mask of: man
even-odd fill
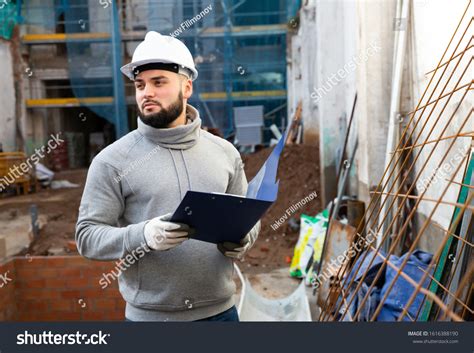
[[[89,169],[76,228],[76,240],[80,254],[94,260],[122,260],[119,282],[120,291],[126,302],[126,319],[132,321],[193,321],[198,320],[239,321],[234,302],[233,259],[242,257],[254,243],[260,229],[260,222],[242,239],[241,244],[225,243],[217,245],[191,239],[192,229],[187,225],[170,222],[171,215],[188,190],[246,195],[247,183],[240,155],[232,144],[201,129],[201,121],[198,111],[187,103],[193,92],[193,81],[198,75],[191,54],[184,44],[177,39],[154,32],[148,32],[144,40],[136,49],[131,63],[121,68],[122,72],[134,82],[139,113],[138,128],[106,148],[95,157]]]

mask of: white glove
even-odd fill
[[[189,239],[189,235],[192,234],[192,230],[188,225],[179,223],[169,222],[173,213],[167,213],[169,214],[154,218],[147,222],[144,228],[144,234],[147,244],[151,249],[163,251],[164,250],[168,250],[177,246]]]
[[[261,224],[259,220],[255,225],[249,232],[240,242],[240,244],[235,243],[231,242],[225,242],[217,244],[219,251],[226,256],[231,258],[240,259],[248,252],[255,242],[257,238],[260,231]]]

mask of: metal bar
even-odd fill
[[[471,45],[471,46],[464,50],[464,51],[457,54],[451,59],[438,66],[437,69],[443,66],[447,65],[449,62],[450,61],[455,58],[462,54],[463,52],[467,51],[472,48],[474,47],[474,45]],[[425,75],[429,75],[427,74],[434,72],[436,69],[434,69],[426,73],[425,74]]]
[[[434,143],[437,141],[447,140],[450,139],[460,137],[474,137],[474,131],[469,131],[471,132],[466,132],[449,136],[445,137],[435,140],[428,141],[421,144],[413,145],[391,152],[391,153],[395,153],[404,151],[405,150],[423,146],[429,144]]]
[[[444,98],[449,95],[464,88],[469,87],[470,87],[473,81],[469,82],[471,83],[467,83],[447,93],[446,94],[439,97],[434,101],[432,101],[420,107],[413,111],[408,113],[408,114],[412,114],[421,109],[429,106],[433,104],[439,100]],[[471,59],[472,61],[472,58]]]
[[[440,204],[444,204],[457,207],[462,207],[463,204],[459,203],[445,201],[441,201],[438,199],[434,199],[422,197],[414,195],[401,194],[391,193],[387,193],[371,191],[370,194],[375,194],[375,193],[379,194],[383,194],[392,196],[409,198],[414,199],[418,199],[422,201],[433,202],[439,202]],[[474,211],[474,207],[470,206],[467,208]]]
[[[344,142],[342,149],[341,158],[339,164],[337,177],[336,175],[336,181],[335,185],[338,186],[341,173],[342,173],[342,168],[345,158],[346,149],[349,138],[355,111],[357,100],[357,92],[356,92],[353,103],[350,119],[348,124]]]
[[[454,184],[456,184],[460,185],[464,187],[470,188],[474,188],[474,186],[472,185],[466,185],[466,184],[453,181]]]
[[[454,237],[472,247],[474,247],[474,244],[457,235],[454,233],[450,233],[450,235]],[[450,231],[448,230],[447,230],[438,225],[439,224],[433,223],[433,225],[446,233]]]

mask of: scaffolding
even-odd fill
[[[152,30],[181,39],[192,52],[199,74],[198,80],[194,82],[194,93],[189,102],[200,110],[204,125],[221,129],[227,138],[234,133],[233,107],[260,105],[264,106],[264,141],[268,143],[272,136],[268,126],[275,124],[283,130],[286,124],[286,38],[289,22],[299,7],[299,1],[280,0],[276,1],[265,0],[259,2],[223,0],[183,0],[179,1],[161,0],[124,0],[118,1],[62,0],[19,2],[24,26],[22,43],[29,48],[33,58],[35,48],[52,48],[57,54],[54,60],[32,60],[36,70],[66,68],[65,79],[47,82],[49,77],[43,76],[47,84],[34,88],[30,98],[25,101],[28,109],[85,107],[114,125],[117,137],[122,136],[135,127],[137,109],[134,97],[134,86],[130,81],[125,82],[119,70],[123,62],[129,62],[134,50],[147,31]]]

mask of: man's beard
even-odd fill
[[[161,110],[159,112],[146,115],[138,108],[138,114],[142,122],[145,124],[159,129],[168,127],[170,123],[177,119],[183,110],[183,96],[181,90],[175,103],[174,101],[166,110],[158,101],[152,101],[161,107]]]

